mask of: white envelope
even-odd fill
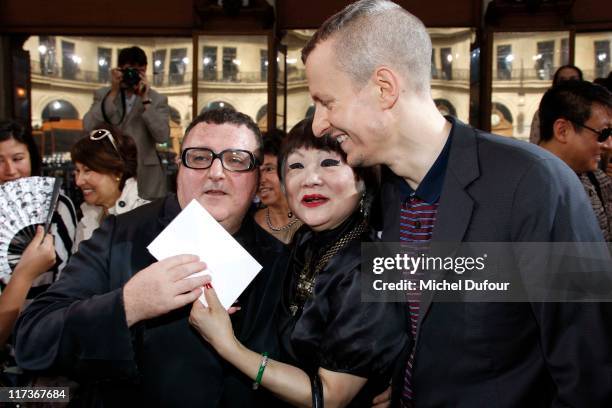
[[[162,260],[175,255],[184,254],[191,254],[199,256],[200,260],[207,264],[207,270],[190,276],[192,277],[203,273],[212,276],[212,284],[223,306],[227,309],[233,304],[244,290],[263,267],[194,199],[180,213],[151,243],[147,248],[156,259]],[[199,300],[207,306],[203,293]]]

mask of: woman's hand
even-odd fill
[[[228,312],[223,307],[209,281],[203,289],[208,306],[204,306],[198,299],[193,304],[189,319],[190,324],[201,334],[204,339],[210,343],[221,356],[224,356],[239,345],[235,338],[230,318]]]
[[[390,407],[391,403],[391,393],[392,389],[390,385],[385,391],[380,394],[376,396],[372,402],[372,408],[386,408]]]
[[[53,237],[50,233],[45,236],[43,226],[38,226],[34,237],[23,253],[20,260],[13,273],[13,278],[18,277],[30,281],[34,281],[38,276],[52,268],[56,261],[56,256]]]
[[[22,255],[21,259],[15,268],[11,278],[0,297],[0,346],[5,344],[11,333],[16,320],[22,307],[33,282],[39,275],[47,271],[55,264],[56,258],[55,249],[53,243],[53,236],[50,235],[44,236],[44,228],[39,226],[37,229],[35,236]]]

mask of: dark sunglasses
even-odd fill
[[[597,134],[598,135],[597,139],[599,143],[604,143],[612,134],[612,128],[608,127],[603,129],[600,131],[594,129],[584,124],[581,124],[571,120],[570,121],[576,125],[587,129]]]

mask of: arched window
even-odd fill
[[[171,106],[169,106],[170,114],[170,120],[175,123],[177,124],[181,124],[181,116],[178,110],[175,108]]]
[[[261,106],[256,115],[256,122],[259,122],[263,118],[267,116],[267,104]]]
[[[509,109],[503,104],[494,102],[492,103],[491,116],[491,127],[492,133],[507,136],[513,136],[514,134],[513,118],[511,113]]]
[[[261,131],[264,132],[268,130],[267,119],[267,104],[261,107],[258,111],[256,115],[256,122]]]
[[[449,101],[445,99],[435,99],[434,101],[438,110],[444,115],[456,116],[456,110],[453,104]]]
[[[45,121],[61,119],[78,119],[79,117],[78,113],[75,107],[69,102],[65,100],[54,100],[46,105],[42,112],[42,120]]]
[[[510,111],[505,105],[500,103],[494,102],[492,105],[492,111],[496,110],[500,112],[503,116],[505,120],[506,120],[510,123],[514,123],[513,117]]]

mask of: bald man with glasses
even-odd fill
[[[229,109],[220,109],[207,112],[197,117],[185,131],[177,179],[177,192],[126,214],[108,217],[89,241],[84,241],[64,273],[63,278],[25,311],[17,326],[17,360],[23,368],[36,371],[55,370],[80,382],[88,392],[87,397],[108,406],[195,406],[199,407],[268,406],[266,393],[254,393],[248,378],[225,366],[214,351],[189,325],[188,318],[192,303],[200,296],[204,277],[183,279],[206,266],[193,255],[180,255],[156,262],[145,247],[195,198],[264,268],[239,299],[240,311],[231,316],[236,336],[252,348],[273,351],[272,314],[278,297],[287,258],[281,245],[258,226],[248,212],[258,184],[258,170],[262,143],[260,131],[249,116]]]

